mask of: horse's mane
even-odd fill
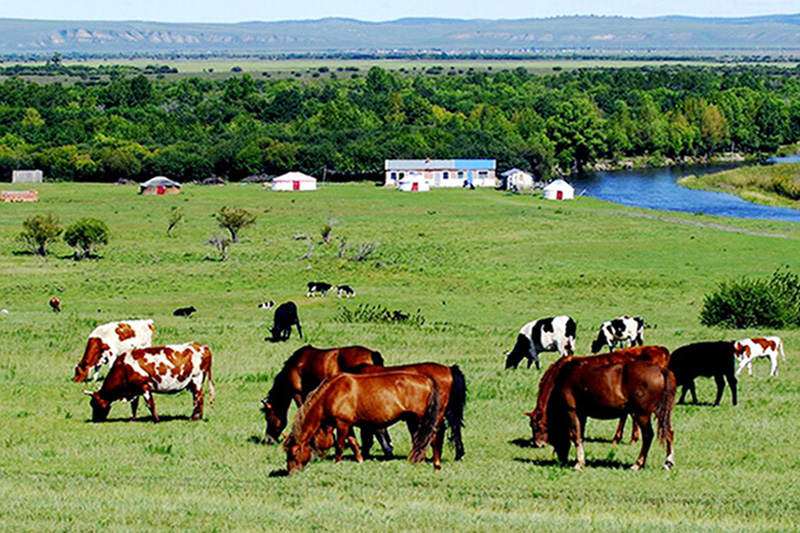
[[[284,363],[282,368],[276,375],[273,381],[273,385],[269,391],[268,390],[266,401],[272,404],[276,402],[279,398],[276,396],[286,391],[284,390],[288,381],[288,375],[292,368],[296,365],[298,361],[308,349],[318,350],[318,349],[309,344],[296,350]]]
[[[306,417],[311,410],[315,408],[317,403],[334,381],[338,378],[348,374],[339,374],[323,381],[315,390],[310,393],[303,403],[298,409],[294,417],[292,424],[292,430],[290,435],[296,442],[300,442],[302,434],[301,428],[304,426]]]
[[[571,356],[560,358],[549,367],[542,376],[539,383],[539,389],[537,399],[537,408],[540,408],[544,412],[549,397],[554,387],[557,375],[563,366],[576,358]]]

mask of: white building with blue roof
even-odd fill
[[[411,159],[407,160],[385,160],[385,186],[396,187],[406,178],[423,179],[432,187],[494,187],[496,183],[496,161],[492,159]]]

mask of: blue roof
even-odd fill
[[[496,161],[492,159],[454,159],[454,168],[457,170],[478,170],[495,169]]]
[[[385,160],[385,170],[393,170],[494,170],[497,162],[493,159],[411,159],[409,160]]]

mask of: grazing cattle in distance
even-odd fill
[[[263,302],[259,303],[257,307],[260,309],[272,309],[275,305],[275,301],[273,300]]]
[[[143,396],[155,422],[159,422],[152,393],[176,393],[187,389],[193,394],[193,409],[190,420],[203,419],[204,398],[203,385],[208,377],[209,404],[213,405],[215,395],[211,371],[212,362],[210,350],[207,346],[192,342],[187,344],[136,349],[125,353],[114,362],[99,391],[95,392],[83,391],[91,397],[92,417],[93,422],[101,422],[107,419],[112,403],[116,401],[130,401],[132,414],[131,419],[135,419],[139,396]]]
[[[145,320],[132,320],[108,323],[97,327],[90,333],[83,357],[76,365],[74,378],[74,382],[81,382],[86,380],[90,371],[94,371],[93,381],[97,381],[101,367],[104,365],[113,363],[117,356],[124,352],[137,348],[144,348],[152,346],[154,329],[152,319]]]
[[[273,321],[273,327],[269,330],[272,336],[264,339],[273,342],[279,342],[289,340],[292,326],[296,326],[301,339],[303,338],[301,325],[299,320],[297,307],[294,302],[289,301],[278,306],[275,311]]]
[[[600,326],[597,338],[592,342],[591,349],[592,353],[596,354],[606,346],[612,352],[619,342],[621,348],[627,340],[629,347],[643,345],[643,332],[645,325],[644,320],[639,317],[631,317],[626,315],[605,322]]]
[[[332,290],[332,286],[330,283],[322,282],[308,282],[307,286],[308,288],[306,296],[311,297],[317,295],[326,296],[328,291]]]
[[[198,310],[193,306],[185,307],[179,308],[173,311],[173,316],[182,316],[189,317]]]
[[[687,388],[691,392],[693,403],[697,403],[694,379],[699,376],[708,377],[714,377],[717,388],[717,392],[714,406],[719,405],[723,392],[726,378],[731,391],[733,405],[737,405],[737,379],[735,375],[736,358],[734,351],[734,343],[730,341],[718,341],[716,342],[700,342],[680,347],[672,353],[668,367],[674,374],[678,385],[682,386],[682,392],[678,403],[684,403]]]
[[[515,346],[510,352],[506,352],[506,368],[517,368],[519,364],[524,358],[528,359],[528,369],[534,362],[538,370],[540,367],[539,353],[547,351],[558,351],[562,357],[572,355],[575,349],[576,331],[576,323],[571,317],[564,315],[554,317],[538,319],[526,324],[520,329]]]
[[[338,297],[344,297],[348,298],[355,297],[356,293],[354,289],[348,285],[337,285],[337,293]]]
[[[287,469],[290,474],[301,469],[311,460],[313,451],[320,454],[333,443],[332,432],[336,431],[336,461],[340,462],[346,443],[350,443],[354,450],[356,461],[360,463],[363,459],[351,431],[354,426],[371,429],[385,428],[401,420],[405,421],[412,435],[412,449],[408,457],[410,462],[415,464],[421,462],[429,445],[434,442],[434,469],[441,469],[441,451],[435,437],[444,417],[444,403],[441,399],[441,393],[435,381],[424,375],[407,372],[391,372],[363,375],[343,373],[326,380],[308,398],[295,415],[290,435],[283,444],[287,455]]]
[[[550,443],[560,462],[566,465],[571,444],[575,444],[577,451],[576,470],[585,467],[585,455],[583,447],[583,433],[587,418],[608,419],[632,415],[642,431],[642,447],[632,470],[643,469],[654,434],[651,424],[651,415],[655,412],[658,423],[659,439],[666,443],[667,453],[664,468],[669,469],[675,465],[671,416],[677,386],[673,374],[652,361],[638,358],[634,359],[612,352],[613,353],[584,357],[566,357],[555,362],[545,373],[540,384],[538,403],[543,405],[538,417],[530,417],[535,443]]]
[[[771,365],[770,376],[777,376],[778,372],[778,357],[781,356],[784,362],[786,361],[783,342],[781,338],[777,336],[769,337],[744,339],[734,342],[734,353],[739,361],[739,365],[736,371],[737,376],[746,365],[750,376],[753,372],[752,367],[752,362],[758,358],[769,358]]]
[[[61,302],[59,298],[55,296],[54,296],[50,298],[49,303],[50,307],[53,312],[60,313],[61,311]]]

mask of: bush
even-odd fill
[[[770,280],[744,278],[734,281],[720,283],[715,292],[705,296],[700,318],[702,325],[741,329],[756,327],[783,328],[800,326],[800,280],[796,274],[785,270],[780,270],[775,272]]]
[[[238,242],[238,235],[241,230],[256,223],[256,215],[245,209],[241,208],[230,208],[223,206],[219,212],[214,215],[220,227],[228,230],[231,236],[231,241],[235,243]]]
[[[59,237],[62,231],[58,218],[51,213],[43,215],[35,215],[27,219],[23,223],[23,231],[18,235],[17,239],[27,245],[33,253],[44,257],[48,252],[47,248],[49,244],[56,241]]]
[[[402,323],[421,326],[425,323],[425,318],[419,309],[414,313],[409,313],[398,310],[389,310],[386,306],[378,304],[360,304],[354,308],[350,308],[345,306],[340,306],[339,314],[336,317],[336,321],[344,323]]]
[[[67,228],[64,233],[64,241],[69,245],[76,248],[75,255],[75,259],[82,259],[87,258],[94,254],[100,245],[104,245],[108,243],[109,230],[105,223],[101,220],[90,218],[84,218],[79,220],[74,224]]]

